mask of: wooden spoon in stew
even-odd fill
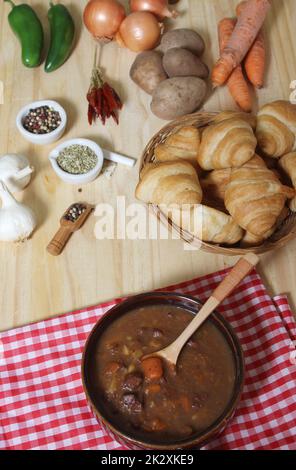
[[[259,260],[258,256],[253,253],[248,253],[238,261],[229,273],[217,287],[198,313],[181,334],[177,338],[175,341],[165,348],[156,352],[146,355],[141,358],[144,373],[147,378],[160,378],[163,372],[161,362],[159,358],[161,358],[176,366],[179,354],[186,343],[189,339],[223,300],[227,297],[252,270]]]

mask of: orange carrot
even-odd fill
[[[158,384],[152,383],[153,384],[149,384],[145,389],[145,394],[149,394],[148,395],[152,394],[156,394],[160,392],[161,388],[162,387]]]
[[[156,379],[156,380],[160,379],[163,375],[162,360],[158,357],[148,357],[150,358],[143,359],[142,362],[142,366],[144,373],[145,379],[146,377],[149,381],[150,380]]]
[[[238,19],[237,23],[229,41],[221,54],[219,59],[212,72],[212,81],[214,86],[221,86],[226,82],[232,72],[243,60],[256,38],[263,24],[270,7],[271,6],[269,0],[247,0],[245,7]]]
[[[239,64],[234,70],[230,76],[227,82],[228,87],[231,94],[235,101],[242,110],[249,113],[252,109],[252,101],[250,91],[247,83],[243,74],[242,68]],[[220,53],[223,53],[223,50],[227,44],[235,27],[236,20],[229,18],[225,18],[219,22],[218,27],[219,39]]]
[[[264,84],[264,79],[266,58],[266,54],[264,36],[263,29],[261,29],[251,48],[246,56],[244,64],[246,73],[251,83],[257,88],[262,88]],[[246,1],[242,1],[237,7],[236,11],[238,18],[242,12],[246,5]]]

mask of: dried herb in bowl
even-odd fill
[[[98,158],[94,151],[90,147],[83,145],[75,144],[67,147],[62,150],[59,154],[56,160],[61,169],[71,174],[83,174],[87,173],[93,169],[97,165]]]

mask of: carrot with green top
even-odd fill
[[[262,88],[264,84],[264,80],[266,59],[266,53],[264,35],[262,27],[258,34],[245,59],[244,64],[245,70],[248,78],[253,85],[257,88]],[[236,11],[238,18],[242,13],[242,12],[245,7],[247,2],[243,0],[237,7]]]
[[[232,72],[244,59],[255,40],[263,24],[267,14],[271,6],[269,0],[247,0],[244,8],[239,18],[229,41],[228,42],[212,72],[212,81],[214,86],[221,86],[226,82]]]
[[[230,76],[227,82],[227,85],[232,96],[235,101],[242,110],[249,113],[252,109],[252,101],[250,92],[249,87],[243,73],[241,65],[238,65],[233,71]],[[232,34],[236,24],[236,20],[231,18],[225,18],[219,22],[218,27],[220,53],[222,53],[230,38]]]

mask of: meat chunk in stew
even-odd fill
[[[135,394],[130,393],[128,394],[124,394],[122,398],[122,407],[129,412],[134,413],[141,413],[143,409],[142,403],[139,401],[135,395]]]
[[[141,374],[137,373],[130,373],[132,374],[128,374],[124,380],[123,385],[123,389],[126,391],[134,392],[138,390],[142,384],[143,380],[143,378]]]

